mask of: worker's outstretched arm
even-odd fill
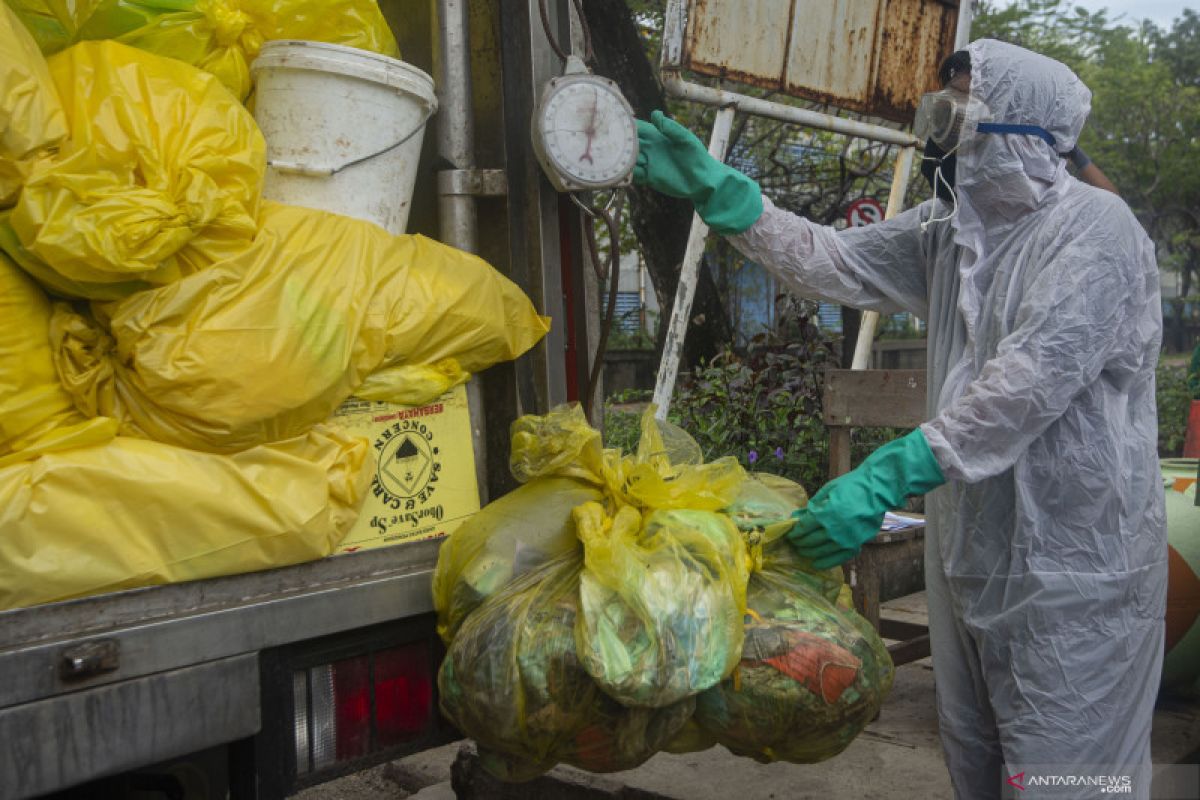
[[[775,274],[795,293],[855,307],[888,312],[907,310],[924,317],[927,311],[927,283],[924,239],[918,224],[929,212],[915,209],[886,222],[840,232],[813,223],[772,205],[752,179],[710,156],[702,142],[688,130],[656,110],[649,121],[638,121],[639,152],[634,181],[671,196],[691,199],[699,215],[714,231],[728,236],[736,248]]]

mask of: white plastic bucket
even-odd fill
[[[250,68],[256,84],[255,117],[267,141],[267,167],[262,196],[283,203],[321,209],[374,222],[395,234],[405,233],[425,126],[437,107],[433,81],[426,73],[395,59],[349,47],[308,41],[280,40],[266,43]]]

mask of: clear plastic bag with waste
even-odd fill
[[[470,613],[451,642],[438,677],[442,710],[461,730],[479,742],[483,765],[503,780],[530,780],[561,761],[596,773],[631,769],[644,762],[671,740],[692,715],[694,701],[691,697],[663,708],[625,708],[600,690],[580,662],[575,647],[581,565],[578,554],[566,554],[519,577]]]
[[[534,480],[491,502],[456,529],[442,544],[433,578],[434,605],[438,615],[438,630],[443,640],[449,643],[469,613],[521,575],[559,556],[581,551],[571,510],[586,502],[600,500],[602,496],[597,488],[575,478],[561,477]]]
[[[576,646],[581,662],[605,692],[628,706],[665,707],[719,683],[737,665],[742,649],[743,618],[749,564],[743,538],[727,517],[715,512],[680,508],[651,511],[644,516],[632,506],[622,506],[611,519],[598,503],[588,503],[575,510],[576,529],[584,547],[584,569],[581,577]]]
[[[764,546],[762,567],[750,576],[744,648],[737,669],[721,684],[697,696],[696,723],[732,752],[766,762],[778,760],[812,764],[842,752],[876,714],[892,685],[894,667],[885,646],[870,624],[853,610],[848,595],[829,574],[814,572],[785,539],[779,538]]]

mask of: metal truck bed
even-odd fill
[[[251,735],[261,727],[257,653],[265,649],[432,611],[430,584],[440,542],[432,539],[273,570],[180,584],[146,588],[0,613],[0,744],[0,797],[19,797],[48,791],[94,777]]]

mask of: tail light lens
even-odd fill
[[[428,642],[419,642],[300,670],[293,672],[294,735],[297,775],[313,772],[368,756],[374,752],[417,739],[429,731],[434,720],[432,656]]]

